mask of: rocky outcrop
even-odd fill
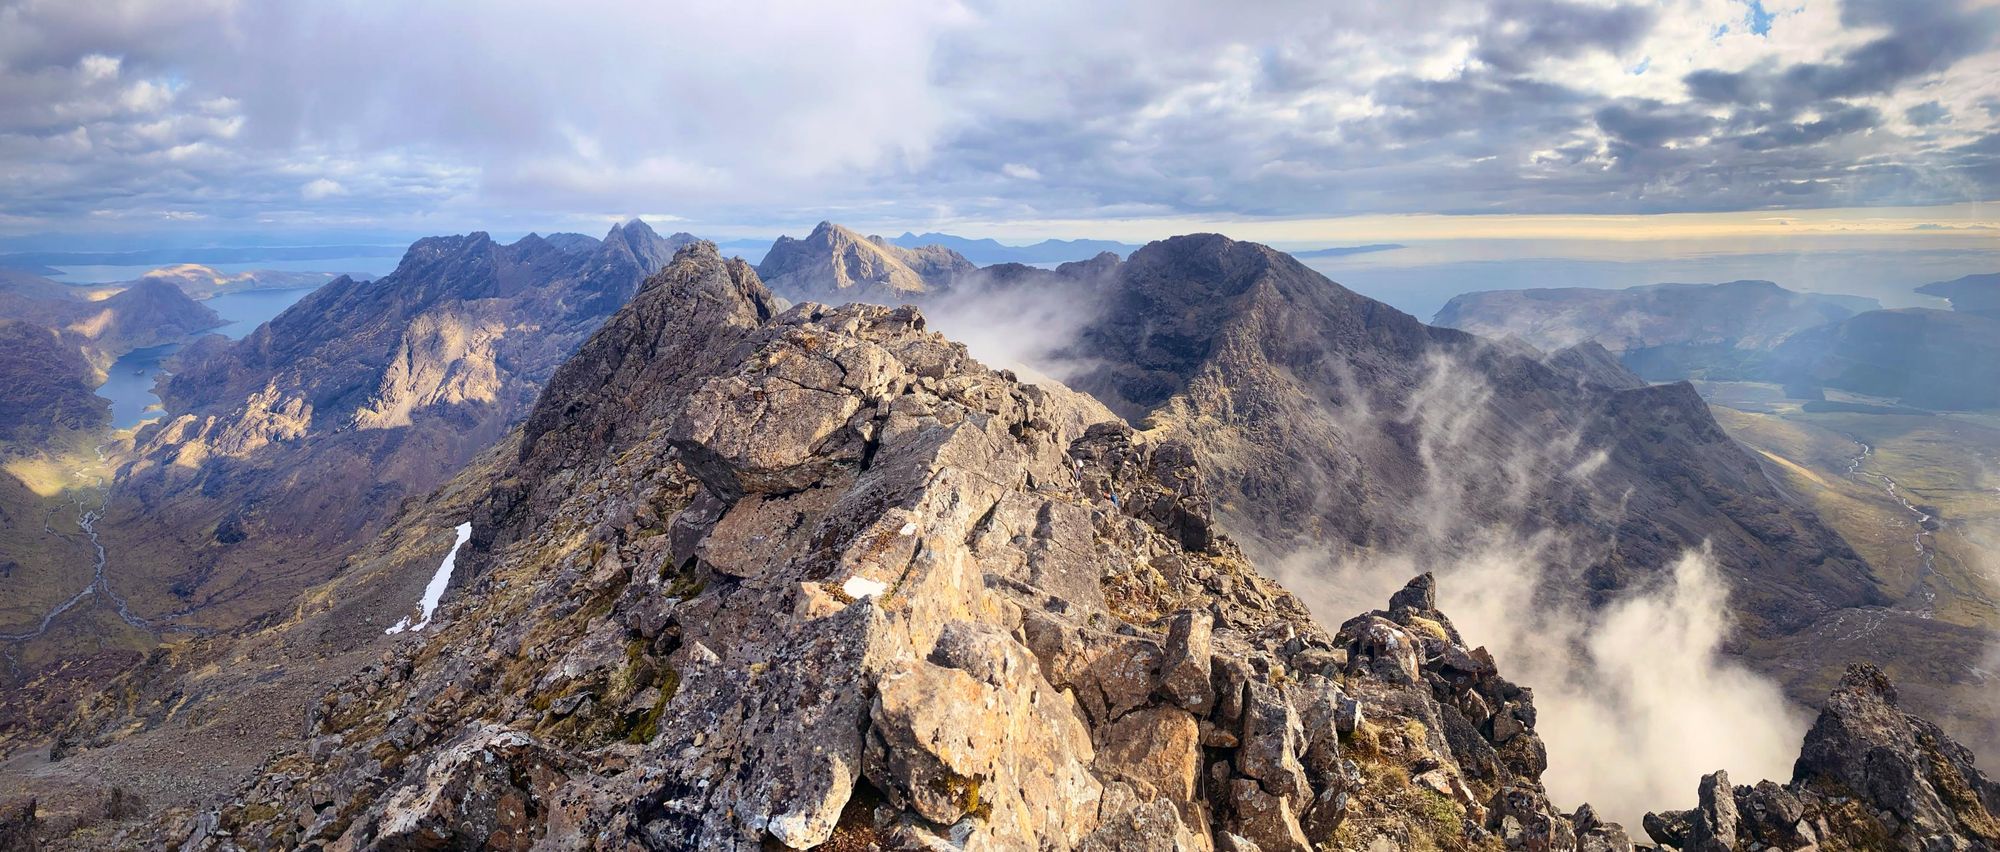
[[[560,370],[523,428],[522,450],[476,509],[457,587],[424,639],[404,642],[316,702],[302,748],[277,756],[223,806],[170,812],[152,826],[152,841],[189,848],[1043,848],[1058,849],[1627,848],[1617,828],[1552,806],[1538,781],[1545,762],[1530,691],[1509,682],[1438,613],[1428,576],[1330,634],[1216,530],[1193,451],[1135,433],[1086,396],[983,368],[909,309],[778,305],[750,268],[700,244],[688,247]]]
[[[1900,710],[1895,689],[1880,671],[1866,664],[1853,666],[1827,701],[1805,742],[1789,784],[1762,781],[1753,786],[1732,786],[1726,773],[1718,772],[1701,779],[1698,806],[1690,811],[1647,814],[1644,828],[1656,843],[1691,852],[1719,852],[1742,849],[1988,850],[2000,847],[2000,788],[1978,771],[1969,752],[1929,722]]]
[[[780,236],[757,267],[758,274],[773,291],[790,299],[840,302],[857,301],[897,304],[909,302],[949,284],[952,277],[971,272],[975,267],[958,254],[942,246],[903,247],[876,236],[864,236],[831,222],[821,222],[804,240]]]

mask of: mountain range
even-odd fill
[[[899,247],[914,249],[936,246],[950,250],[971,262],[983,266],[1007,263],[1034,265],[1086,260],[1106,252],[1122,256],[1136,249],[1137,245],[1108,240],[1090,239],[1047,239],[1027,245],[1007,245],[990,238],[969,238],[934,232],[919,234],[906,232],[888,241]]]
[[[45,803],[0,810],[0,829],[88,848],[756,848],[1631,849],[1636,831],[1674,848],[1975,848],[2000,842],[2000,793],[1949,734],[1903,709],[1936,716],[1958,658],[1864,649],[1891,672],[1848,667],[1854,646],[1828,641],[1854,619],[1894,620],[1883,578],[1721,427],[1689,384],[1650,385],[1595,342],[1550,351],[1424,324],[1258,244],[1193,234],[1046,270],[1020,263],[979,268],[947,246],[911,248],[824,222],[804,239],[780,238],[755,269],[686,234],[663,238],[635,220],[598,239],[565,233],[499,245],[483,234],[420,240],[388,277],[334,280],[239,342],[205,339],[180,352],[160,392],[168,413],[124,451],[94,526],[121,609],[161,640],[141,658],[103,656],[90,678],[24,681],[60,710],[18,716],[9,743],[55,740],[0,767],[0,790]],[[1745,673],[1697,702],[1768,679],[1820,713],[1789,778],[1737,788],[1721,773],[1670,779],[1686,802],[1560,802],[1558,756],[1575,689],[1501,672],[1549,673],[1543,660],[1586,660],[1575,678],[1612,677],[1647,660],[1582,655],[1622,617],[1703,582],[1710,564],[1733,628],[1681,641],[1655,630],[1649,653]],[[972,314],[1012,300],[1076,313],[1029,365],[1053,380],[992,369],[931,328],[927,312]],[[1698,712],[1678,702],[1615,705],[1632,714]],[[1935,640],[1976,657],[1983,633]]]
[[[208,299],[218,295],[256,290],[317,288],[338,276],[331,273],[254,270],[236,273],[226,273],[201,264],[181,263],[157,268],[146,273],[139,280],[165,281],[175,286],[194,299]]]
[[[2000,373],[1990,368],[2000,351],[2000,317],[1980,308],[1993,291],[1992,276],[1969,276],[1918,288],[1919,292],[1953,298],[1954,311],[1919,308],[1884,310],[1873,300],[1849,296],[1797,293],[1768,282],[1735,282],[1711,285],[1670,284],[1621,290],[1565,289],[1488,291],[1457,296],[1440,311],[1435,322],[1489,336],[1513,336],[1544,349],[1592,340],[1617,353],[1631,370],[1652,381],[1691,379],[1776,382],[1806,396],[1830,389],[1893,400],[1922,408],[1977,409],[2000,404]]]

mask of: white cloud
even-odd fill
[[[83,57],[78,64],[79,69],[87,81],[95,82],[115,79],[118,75],[122,60],[117,58],[100,54],[90,54]]]
[[[348,191],[341,183],[327,178],[318,178],[303,185],[300,190],[301,197],[309,201],[319,200],[335,196],[346,195]]]

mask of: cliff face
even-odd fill
[[[772,290],[788,299],[877,302],[895,304],[912,301],[949,284],[952,277],[972,271],[975,267],[956,253],[940,246],[905,248],[878,237],[866,237],[831,222],[822,222],[805,239],[779,237],[756,269]]]
[[[525,417],[543,381],[689,237],[662,238],[637,221],[614,227],[604,240],[547,240],[533,235],[505,246],[482,234],[424,239],[412,246],[395,273],[366,283],[342,278],[326,285],[238,342],[209,338],[177,355],[172,378],[161,386],[168,415],[143,433],[105,512],[104,536],[135,610],[155,622],[199,629],[230,629],[283,604],[302,589],[325,579],[347,555],[378,534],[406,498],[433,490]]]
[[[1330,635],[1213,529],[1199,473],[1186,446],[1141,440],[1087,397],[984,369],[906,309],[802,304],[780,314],[752,270],[690,246],[560,371],[525,427],[521,452],[471,514],[475,533],[435,635],[405,642],[316,703],[304,747],[269,761],[229,804],[160,822],[161,840],[216,847],[767,848],[1309,848],[1318,842],[1363,849],[1376,839],[1405,848],[1575,848],[1581,835],[1622,847],[1617,829],[1557,811],[1536,781],[1544,763],[1530,693],[1507,682],[1435,612],[1428,577]]]

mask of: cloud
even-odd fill
[[[301,196],[307,200],[319,200],[347,194],[347,189],[339,182],[325,178],[317,178],[303,185],[300,191]]]
[[[19,0],[0,8],[0,174],[10,179],[0,221],[73,227],[96,208],[195,209],[239,225],[386,221],[542,227],[639,209],[666,210],[696,223],[793,224],[824,218],[902,222],[1162,215],[1323,216],[1413,212],[1608,213],[1738,209],[1835,201],[1843,205],[1950,203],[2000,195],[2000,176],[1976,140],[2000,129],[1987,83],[1997,71],[1994,6],[1949,0],[1911,5],[1872,0],[1765,7],[1728,0],[1526,0],[1343,4],[1285,0],[1246,7],[1178,0],[1138,7],[1050,0],[666,5],[628,0],[587,0],[561,16],[525,0],[498,0],[471,12],[427,4],[253,0],[120,0],[113,15],[91,2]],[[348,193],[307,199],[301,184],[337,181]]]

